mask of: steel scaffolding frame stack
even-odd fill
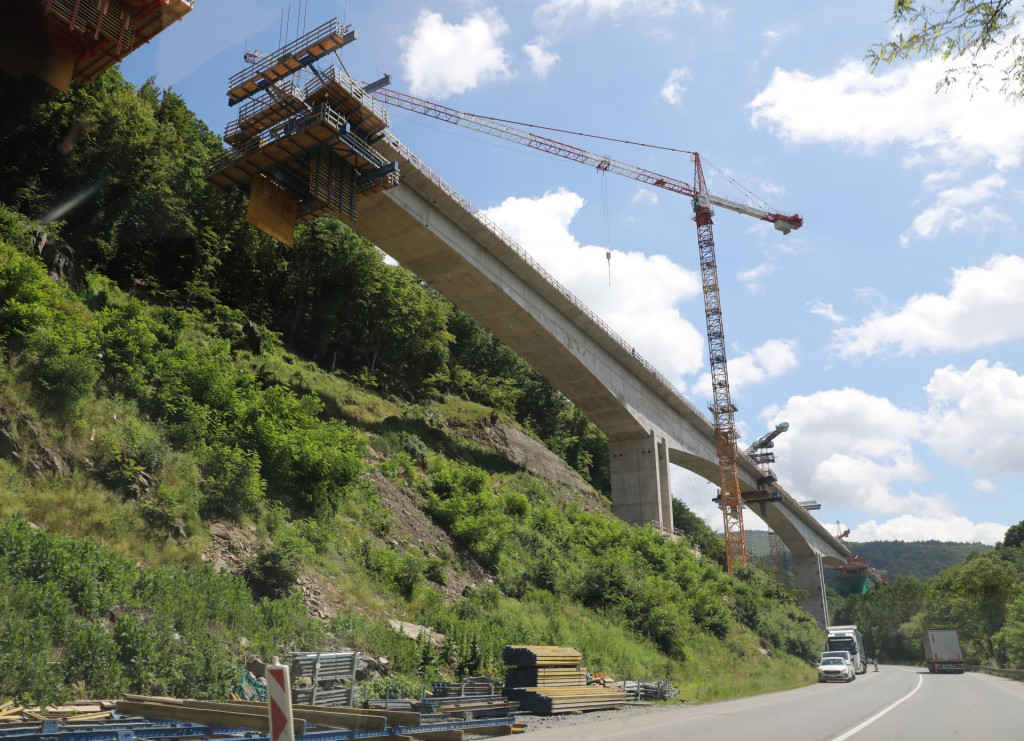
[[[237,187],[250,193],[248,222],[290,246],[296,223],[324,214],[352,220],[357,219],[359,199],[398,185],[398,167],[375,151],[372,145],[387,133],[387,111],[357,82],[336,68],[319,69],[315,63],[356,39],[355,31],[332,19],[271,53],[252,57],[253,63],[230,78],[227,91],[230,106],[242,103],[237,118],[227,125],[224,139],[231,147],[205,178],[219,188]]]

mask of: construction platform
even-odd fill
[[[0,68],[16,78],[32,74],[62,92],[67,92],[72,81],[90,81],[193,10],[194,0],[28,0],[17,7],[5,8],[0,41]]]
[[[339,23],[337,19],[332,19],[306,33],[229,78],[227,93],[230,105],[234,105],[269,88],[279,81],[307,67],[321,58],[341,48],[356,39],[355,31]]]
[[[244,101],[235,120],[228,124],[223,138],[230,146],[205,179],[223,190],[235,186],[250,194],[247,221],[290,247],[296,224],[323,214],[357,220],[359,199],[398,185],[397,163],[388,161],[372,147],[385,133],[389,122],[386,110],[360,84],[335,67],[320,70],[315,62],[355,39],[355,31],[333,19],[266,55],[252,54],[250,65],[230,78],[227,94],[231,105]]]

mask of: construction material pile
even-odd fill
[[[646,700],[653,701],[663,701],[675,698],[679,695],[679,689],[672,686],[670,680],[665,679],[656,682],[636,681],[626,681],[621,684],[627,695],[631,700],[640,701]]]
[[[579,665],[583,657],[576,649],[553,646],[533,646],[516,645],[504,647],[502,660],[510,667],[507,672],[505,694],[518,702],[522,711],[545,715],[603,709],[617,709],[625,705],[627,695],[620,689],[588,684],[587,670]]]
[[[360,652],[294,652],[289,655],[293,682],[292,700],[295,704],[352,706],[354,702],[353,690],[355,685]]]
[[[310,740],[323,741],[326,734],[333,741],[346,741],[350,739],[422,737],[427,738],[461,738],[462,733],[477,733],[487,735],[507,735],[513,731],[515,720],[509,712],[487,717],[458,717],[393,708],[378,710],[357,708],[292,704],[293,730],[296,741]],[[268,704],[242,701],[223,703],[161,697],[128,695],[115,705],[119,717],[135,724],[135,739],[161,738],[170,741],[213,741],[218,738],[268,733]],[[62,738],[30,732],[19,741],[82,741],[82,736]],[[160,731],[149,728],[154,723],[173,723],[173,727],[161,726]],[[256,736],[266,741],[267,736]]]
[[[109,719],[115,706],[112,701],[81,701],[59,706],[48,706],[26,707],[12,701],[0,702],[0,728],[4,727],[19,728],[25,724],[48,721],[73,722],[84,722]]]

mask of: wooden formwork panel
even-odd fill
[[[246,218],[247,222],[291,248],[294,241],[294,229],[298,214],[299,202],[297,198],[265,177],[254,178],[250,190],[248,210]]]

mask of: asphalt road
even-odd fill
[[[981,674],[933,675],[922,669],[883,665],[877,673],[870,670],[852,683],[820,684],[795,690],[700,706],[671,708],[641,715],[528,732],[530,741],[624,741],[631,739],[670,741],[691,738],[707,741],[733,741],[744,738],[760,741],[868,741],[964,741],[1024,740],[1024,683]]]

